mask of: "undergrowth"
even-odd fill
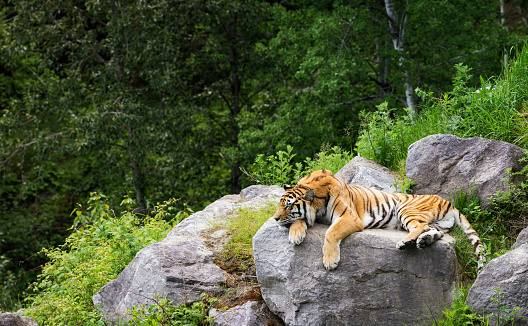
[[[132,318],[123,325],[136,326],[175,326],[180,325],[199,326],[212,325],[215,318],[207,316],[210,307],[217,299],[202,294],[202,300],[194,303],[188,306],[182,305],[176,305],[164,298],[151,298],[155,303],[149,307],[143,306],[136,306],[129,312]]]
[[[429,316],[430,325],[437,326],[450,326],[473,325],[477,326],[500,325],[514,325],[517,319],[526,316],[519,316],[518,312],[522,309],[518,307],[511,309],[508,307],[503,305],[501,301],[501,295],[507,294],[498,288],[494,290],[495,296],[490,300],[497,305],[497,310],[486,315],[481,315],[476,313],[467,305],[466,301],[471,285],[466,286],[461,286],[457,291],[455,295],[453,304],[447,309],[442,312],[443,316],[440,318],[436,318]]]
[[[49,249],[43,249],[43,253],[49,258],[49,262],[44,266],[38,280],[30,288],[35,294],[25,299],[29,307],[26,314],[34,318],[39,325],[104,325],[102,318],[93,307],[92,296],[111,280],[115,279],[134,257],[139,250],[164,238],[175,224],[185,217],[185,213],[171,213],[175,200],[168,201],[158,206],[156,214],[152,217],[146,217],[132,213],[130,207],[135,203],[128,197],[121,204],[129,209],[117,217],[107,204],[105,195],[92,193],[86,210],[75,209],[76,218],[72,233],[61,246]],[[173,221],[168,221],[163,218],[174,217]]]

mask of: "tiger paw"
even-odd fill
[[[302,243],[306,236],[306,232],[307,228],[306,223],[302,220],[297,220],[290,226],[289,233],[289,241],[294,244],[298,245]]]
[[[409,239],[405,240],[406,239],[399,241],[396,245],[397,248],[401,250],[408,248],[414,245],[416,241],[413,239]]]
[[[333,248],[329,246],[325,245],[324,247],[323,245],[323,263],[324,267],[328,270],[331,270],[336,269],[340,260],[340,255],[339,248]]]
[[[443,237],[443,233],[434,229],[423,233],[417,238],[416,243],[417,248],[423,248],[442,238]]]

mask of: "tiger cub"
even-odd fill
[[[284,186],[285,192],[280,201],[278,210],[273,217],[281,228],[289,228],[289,241],[298,246],[304,240],[308,226],[313,226],[315,221],[331,225],[326,233],[323,248],[323,265],[328,270],[335,269],[340,261],[340,242],[349,235],[367,228],[405,229],[410,233],[395,245],[400,249],[415,245],[419,248],[429,245],[443,236],[455,223],[461,227],[471,242],[478,256],[478,273],[485,263],[484,250],[481,240],[466,218],[448,201],[436,195],[410,195],[398,193],[388,193],[360,186],[352,186],[337,178],[329,170],[321,170],[312,173],[299,181],[295,187]]]

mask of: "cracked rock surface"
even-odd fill
[[[327,272],[322,265],[322,248],[327,225],[317,224],[308,230],[307,237],[301,245],[295,246],[288,242],[287,231],[279,230],[274,220],[270,218],[253,238],[253,246],[258,277],[263,297],[270,310],[282,318],[286,325],[399,325],[403,323],[410,325],[422,322],[431,314],[438,315],[452,303],[452,295],[455,288],[457,265],[454,239],[448,235],[425,249],[412,248],[403,250],[396,249],[396,242],[405,236],[407,232],[388,230],[367,230],[350,235],[341,244],[341,260],[336,270]]]

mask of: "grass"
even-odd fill
[[[232,272],[241,271],[245,271],[254,265],[253,261],[252,238],[260,228],[275,212],[277,208],[277,203],[270,203],[262,207],[256,208],[246,208],[240,209],[234,217],[229,220],[225,226],[230,238],[223,251],[217,259],[222,266],[227,270]]]

